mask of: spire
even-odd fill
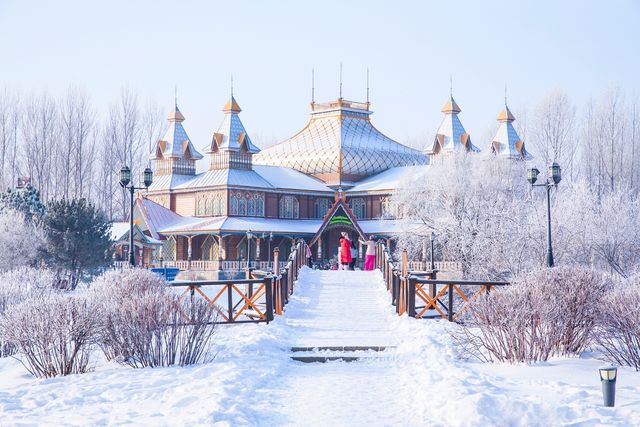
[[[366,102],[368,106],[370,103],[369,93],[370,89],[369,80],[369,69],[367,66],[366,75]]]
[[[177,85],[174,85],[174,106],[177,110]]]
[[[505,106],[498,116],[497,119],[500,124],[495,136],[491,142],[491,150],[497,157],[515,160],[530,160],[533,158],[528,152],[525,147],[525,143],[521,140],[512,123],[515,119],[508,107],[506,101],[506,87],[505,90]]]
[[[311,99],[312,97],[311,103],[314,104],[315,104],[315,83],[314,68],[312,68],[311,73]]]
[[[342,63],[340,63],[339,81],[339,99],[342,99]]]

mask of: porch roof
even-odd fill
[[[322,221],[318,219],[304,220],[283,219],[273,218],[239,217],[219,216],[221,217],[214,217],[202,218],[198,221],[192,217],[185,217],[183,221],[177,221],[164,228],[158,230],[161,235],[184,235],[207,234],[244,234],[248,229],[255,233],[263,233],[309,235],[313,235],[318,229]]]

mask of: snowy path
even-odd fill
[[[391,314],[381,296],[385,291],[380,285],[377,272],[349,271],[315,271],[304,292],[306,298],[297,300],[305,303],[295,305],[286,311],[285,323],[297,332],[291,346],[307,347],[312,346],[394,346],[397,342],[393,335]]]
[[[458,326],[442,321],[420,321],[395,315],[379,273],[341,272],[318,272],[304,269],[284,316],[269,324],[249,324],[221,327],[216,340],[217,359],[210,363],[184,368],[132,369],[101,361],[96,353],[96,372],[46,380],[33,379],[14,359],[0,359],[0,425],[147,425],[354,426],[422,425],[453,426],[551,426],[640,425],[640,374],[626,368],[619,370],[617,408],[602,408],[597,369],[603,363],[594,359],[558,359],[532,366],[470,363],[457,360],[449,333]],[[306,364],[291,360],[291,346],[330,346],[361,345],[394,347],[361,361]]]

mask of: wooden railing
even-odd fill
[[[273,320],[275,315],[282,315],[290,296],[294,290],[294,285],[298,278],[300,270],[307,262],[308,247],[304,241],[299,241],[287,261],[279,261],[279,249],[274,249],[274,262],[269,264],[284,266],[277,271],[261,270],[253,268],[246,269],[248,278],[237,280],[191,281],[174,281],[168,283],[175,288],[184,288],[179,298],[190,298],[192,305],[196,298],[201,298],[216,309],[220,320],[215,323],[246,323],[269,322]],[[185,312],[186,317],[190,316]]]
[[[243,271],[250,267],[251,268],[262,270],[272,270],[274,265],[273,261],[249,261],[251,262],[235,260],[194,260],[190,261],[184,260],[175,261],[172,260],[168,261],[163,261],[161,266],[166,267],[178,268],[185,271]],[[280,268],[286,267],[286,262],[280,262]],[[161,267],[159,262],[157,266]]]
[[[455,261],[434,261],[434,269],[441,272],[458,272],[462,271],[462,263]],[[408,267],[410,271],[427,271],[431,270],[431,265],[429,261],[408,261]]]
[[[400,315],[407,313],[410,317],[421,318],[443,318],[449,321],[459,321],[470,305],[480,297],[483,293],[487,294],[497,287],[508,286],[510,282],[494,281],[437,280],[438,269],[428,270],[418,263],[413,264],[409,262],[406,250],[402,252],[402,259],[398,262],[394,260],[390,252],[383,243],[378,243],[376,254],[376,267],[381,270],[387,289],[391,294],[392,303],[396,308],[396,312]],[[410,270],[411,265],[421,267],[419,272]]]
[[[202,298],[217,311],[219,320],[214,323],[247,323],[268,322],[273,320],[273,282],[269,276],[258,279],[227,280],[205,281],[177,281],[169,282],[169,285],[175,288],[184,288],[179,299],[189,297],[193,305],[195,298]],[[190,313],[183,313],[188,321]]]
[[[274,283],[274,310],[277,315],[282,315],[284,308],[289,301],[289,297],[294,291],[294,285],[298,278],[300,269],[307,264],[309,249],[306,241],[300,240],[296,245],[289,258],[285,263],[285,267],[280,268],[278,272],[272,272]],[[279,261],[279,252],[277,248],[274,251],[274,264],[281,265]]]

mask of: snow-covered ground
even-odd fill
[[[305,269],[284,315],[269,325],[241,325],[221,327],[217,336],[215,361],[187,368],[133,369],[99,361],[93,373],[45,380],[33,379],[14,359],[0,359],[0,425],[51,424],[77,425],[140,424],[167,425],[459,425],[541,425],[640,425],[640,374],[628,369],[619,370],[617,408],[602,408],[600,385],[597,370],[603,363],[594,359],[559,359],[533,366],[470,363],[456,360],[447,331],[457,326],[443,321],[425,321],[395,316],[378,272],[317,272]],[[370,352],[364,360],[348,363],[304,364],[290,360],[292,346],[321,346],[369,345],[394,347],[381,353]]]

